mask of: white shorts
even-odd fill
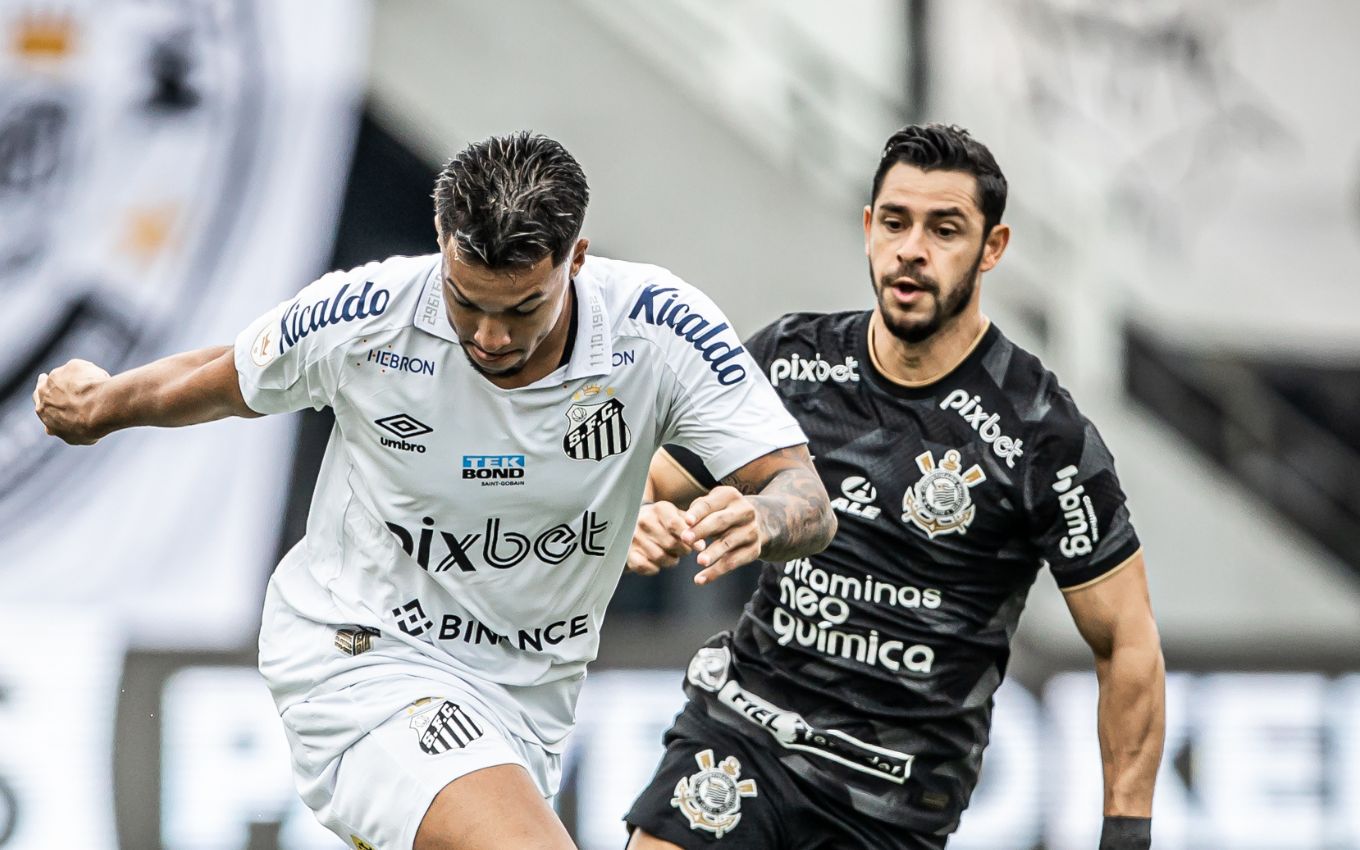
[[[339,650],[337,627],[302,618],[284,604],[272,582],[266,597],[260,640],[260,669],[280,710],[299,794],[323,824],[350,846],[362,850],[411,850],[419,824],[436,795],[453,779],[501,763],[524,766],[542,797],[550,800],[560,787],[563,741],[553,746],[516,734],[508,713],[523,709],[501,686],[435,666],[427,657],[389,636],[365,635],[367,648],[356,654]]]
[[[517,764],[526,770],[546,799],[551,799],[545,789],[559,787],[562,759],[505,731],[495,719],[461,700],[434,695],[405,707],[346,749],[340,757],[316,772],[306,755],[327,748],[326,739],[338,730],[330,711],[313,700],[285,710],[282,719],[293,756],[295,775],[301,796],[323,825],[356,850],[411,850],[419,825],[436,795],[453,780],[494,765]]]

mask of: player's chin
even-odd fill
[[[527,358],[521,357],[505,364],[493,363],[487,363],[469,353],[468,359],[475,369],[484,375],[496,377],[509,377],[521,371],[527,362]]]
[[[910,343],[919,343],[930,337],[939,327],[933,311],[906,311],[899,309],[885,308],[883,312],[884,323],[889,332],[897,338]]]

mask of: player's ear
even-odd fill
[[[865,253],[867,257],[870,253],[869,242],[870,231],[872,220],[872,206],[866,205],[863,211],[863,225],[865,241]]]
[[[979,268],[981,272],[988,272],[999,262],[1009,242],[1010,236],[1010,229],[1008,225],[999,223],[992,228],[986,238],[982,260]]]
[[[589,240],[585,238],[579,238],[574,246],[571,259],[570,276],[573,277],[578,273],[585,260],[589,244]]]

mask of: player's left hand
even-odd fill
[[[681,537],[692,523],[691,518],[672,503],[664,501],[645,504],[640,511],[629,550],[626,567],[629,571],[646,576],[655,575],[662,570],[675,566],[681,558],[694,550],[690,543],[682,541]]]
[[[765,543],[764,534],[759,521],[759,513],[755,502],[732,486],[717,486],[703,496],[693,501],[687,512],[691,527],[681,534],[681,539],[698,551],[697,561],[702,570],[695,575],[694,583],[702,585],[758,558]]]

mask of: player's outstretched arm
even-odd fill
[[[232,346],[218,346],[173,355],[116,376],[85,360],[73,360],[39,377],[33,396],[36,412],[49,433],[72,445],[90,445],[115,430],[139,426],[175,427],[216,420],[230,416],[252,417],[261,415],[247,407],[240,389]]]
[[[827,494],[814,468],[805,443],[775,451],[755,459],[723,479],[723,484],[691,502],[686,514],[692,523],[681,539],[699,552],[697,560],[702,569],[695,577],[695,583],[704,584],[757,558],[778,562],[814,554],[827,548],[838,526]]]
[[[1149,601],[1145,567],[1141,551],[1107,578],[1064,595],[1080,632],[1094,652],[1099,688],[1098,731],[1104,774],[1104,801],[1105,827],[1100,850],[1142,850],[1150,846],[1150,821],[1154,784],[1162,753],[1165,724],[1164,663],[1157,629]]]

